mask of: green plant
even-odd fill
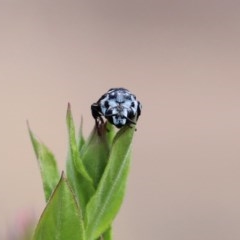
[[[45,194],[46,206],[35,229],[33,240],[51,240],[55,239],[62,240],[112,240],[112,230],[111,225],[120,208],[124,197],[130,162],[130,156],[132,139],[135,131],[135,126],[125,126],[115,133],[115,128],[110,124],[106,123],[99,129],[95,127],[86,141],[82,135],[82,124],[77,138],[70,106],[69,104],[66,116],[69,142],[68,157],[66,163],[66,173],[60,173],[58,169],[56,161],[53,154],[43,143],[38,140],[29,128],[30,136],[39,165]]]

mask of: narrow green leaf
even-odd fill
[[[67,122],[69,139],[70,149],[70,153],[74,162],[74,164],[77,170],[84,178],[90,182],[92,182],[92,180],[85,168],[85,167],[79,154],[78,147],[75,135],[75,128],[71,112],[70,104],[68,104],[67,117]]]
[[[79,153],[80,153],[85,143],[85,139],[83,135],[83,119],[81,116],[81,121],[79,130],[78,139],[78,145]]]
[[[62,176],[47,205],[42,215],[36,228],[34,233],[33,240],[64,240],[68,239],[75,240],[85,240],[85,234],[83,221],[79,213],[78,205],[68,182],[66,178],[62,174]]]
[[[51,151],[42,143],[37,140],[33,133],[28,126],[30,137],[38,162],[42,179],[45,196],[45,199],[47,202],[57,184],[60,178],[60,176],[55,158]]]
[[[94,182],[94,187],[97,188],[97,186],[106,166],[109,157],[110,147],[112,144],[112,135],[115,133],[113,129],[108,129],[105,124],[100,131],[96,126],[95,126],[89,138],[82,149],[81,153],[81,157],[86,168]],[[101,133],[98,132],[101,131]]]
[[[130,160],[131,145],[135,127],[130,127],[126,126],[119,131],[114,139],[113,144],[108,162],[95,194],[93,196],[89,202],[87,206],[85,224],[86,222],[86,238],[89,240],[96,239],[104,233],[111,224],[119,210],[125,193],[126,183],[129,170]]]
[[[74,166],[73,160],[72,160],[71,156],[69,156],[66,164],[67,177],[71,185],[74,190],[79,207],[80,208],[83,215],[85,214],[85,210],[87,203],[93,194],[94,194],[95,190],[92,184],[88,181],[78,172]]]
[[[95,190],[93,186],[93,182],[91,178],[87,172],[80,156],[79,150],[77,144],[75,136],[75,129],[71,112],[70,105],[68,105],[67,118],[67,123],[69,139],[69,151],[67,160],[66,164],[67,174],[68,179],[76,195],[77,201],[83,215],[85,212],[85,207],[90,198],[93,194]]]
[[[111,149],[113,141],[113,140],[116,134],[115,128],[113,124],[112,124],[107,121],[106,124],[106,137],[108,144]]]
[[[113,240],[112,233],[112,227],[109,227],[103,234],[103,239],[106,240]]]

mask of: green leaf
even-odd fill
[[[92,182],[92,180],[85,168],[85,167],[79,154],[78,147],[75,135],[75,128],[71,112],[70,104],[68,104],[67,117],[67,122],[69,139],[70,149],[70,153],[74,162],[74,164],[77,170],[84,178],[90,182]]]
[[[85,143],[85,139],[83,135],[83,119],[81,116],[81,121],[79,130],[78,139],[78,145],[79,153],[80,153]]]
[[[109,157],[110,149],[110,148],[112,144],[112,135],[115,133],[113,129],[108,129],[104,124],[100,130],[95,126],[89,138],[82,149],[81,153],[81,157],[86,168],[94,182],[94,186],[96,189],[100,179],[101,178],[106,166]]]
[[[112,229],[110,226],[107,230],[107,232],[106,230],[103,234],[103,239],[106,240],[112,240],[113,239],[112,234]]]
[[[86,229],[86,238],[89,240],[96,239],[104,233],[111,224],[119,210],[125,193],[126,183],[129,170],[130,160],[131,145],[135,127],[126,126],[120,130],[115,137],[108,162],[95,194],[93,196],[89,202],[87,206],[85,219]]]
[[[66,166],[67,176],[68,179],[72,188],[73,188],[76,195],[77,200],[78,204],[81,209],[83,215],[85,214],[85,210],[87,203],[93,194],[94,194],[95,190],[92,184],[88,181],[75,169],[72,158],[69,156],[67,160]]]
[[[68,179],[76,195],[78,203],[81,208],[82,214],[86,213],[85,212],[85,207],[90,198],[93,194],[95,190],[93,186],[93,182],[86,170],[81,157],[80,158],[79,148],[78,148],[75,136],[75,128],[71,112],[70,105],[68,105],[67,118],[67,123],[69,139],[69,150],[67,162],[66,164],[67,174]]]
[[[68,239],[75,240],[85,240],[85,234],[83,221],[79,213],[78,205],[75,198],[73,193],[67,180],[62,173],[62,176],[47,205],[43,212],[38,224],[36,228],[34,233],[33,240],[64,240]]]
[[[107,121],[106,124],[106,137],[108,144],[111,149],[113,141],[113,140],[116,134],[115,128],[113,124],[112,124]]]
[[[33,133],[28,126],[28,128],[30,136],[31,141],[36,155],[40,169],[42,179],[46,202],[47,202],[58,182],[60,178],[60,176],[55,158],[51,151],[42,143],[37,140]]]

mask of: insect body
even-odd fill
[[[98,126],[103,123],[103,116],[112,124],[119,128],[120,128],[127,124],[136,124],[137,120],[141,113],[141,107],[142,109],[141,103],[137,100],[135,95],[134,95],[125,88],[111,88],[108,92],[103,95],[97,102],[92,104],[91,107],[92,115],[96,121],[96,125]]]

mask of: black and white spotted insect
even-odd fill
[[[140,102],[135,98],[137,97],[125,88],[111,88],[108,92],[103,95],[97,102],[92,104],[91,107],[92,115],[96,122],[96,126],[98,127],[104,123],[103,116],[112,124],[119,128],[120,128],[126,125],[136,124],[137,120],[141,113],[141,109],[142,107]]]

